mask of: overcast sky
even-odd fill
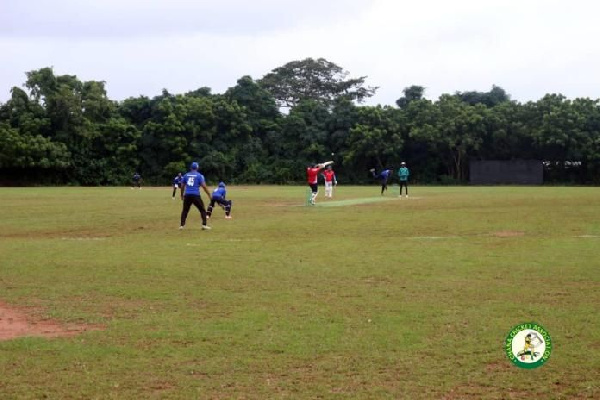
[[[367,85],[381,87],[368,104],[393,104],[407,85],[426,86],[426,97],[434,99],[443,93],[472,90],[487,91],[495,84],[504,88],[517,101],[539,100],[545,93],[561,93],[570,98],[583,97],[600,98],[600,2],[592,0],[372,0],[212,0],[0,0],[0,101],[7,101],[11,87],[23,85],[26,71],[53,65],[56,74],[73,74],[84,80],[106,80],[109,97],[118,100],[138,95],[156,96],[164,87],[173,93],[181,93],[204,86],[211,87],[214,93],[221,93],[246,74],[258,79],[274,68],[293,60],[323,57],[349,71],[351,76],[368,76]]]

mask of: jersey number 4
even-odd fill
[[[187,186],[194,186],[194,183],[195,177],[188,177],[187,182]]]

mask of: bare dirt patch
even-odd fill
[[[70,324],[61,324],[56,321],[50,320],[36,320],[29,316],[28,313],[16,307],[10,306],[4,303],[0,302],[0,341],[4,341],[18,338],[31,336],[52,338],[57,337],[70,337],[87,331],[103,329],[102,327],[90,325]]]
[[[496,231],[498,232],[494,232],[490,235],[497,237],[517,237],[524,236],[525,234],[525,232],[521,231]]]
[[[506,360],[501,362],[499,361],[492,362],[487,364],[486,367],[486,372],[490,373],[503,372],[512,370],[514,368],[507,359]]]

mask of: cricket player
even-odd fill
[[[207,210],[207,218],[211,218],[212,213],[215,203],[220,205],[225,211],[225,218],[230,219],[232,218],[230,214],[231,213],[232,201],[226,199],[226,186],[224,182],[220,182],[215,190],[213,190],[210,203]]]
[[[333,161],[328,161],[328,162],[317,164],[307,167],[306,171],[307,173],[307,181],[309,186],[311,190],[311,195],[310,204],[315,206],[315,201],[318,194],[318,174],[320,170],[333,163]]]
[[[174,178],[172,182],[173,186],[173,191],[172,198],[174,201],[176,192],[181,186],[182,180],[183,178],[181,173],[178,173],[178,175],[174,177]]]
[[[403,196],[402,195],[402,190],[403,186],[405,188],[406,198],[408,197],[408,179],[410,175],[410,171],[409,170],[406,166],[406,162],[401,162],[401,166],[398,171],[399,182],[400,186],[400,190],[399,197]]]
[[[142,179],[141,175],[137,172],[135,172],[132,178],[132,187],[130,188],[135,189],[133,188],[137,186],[141,191],[141,183]]]
[[[200,186],[208,196],[210,199],[211,195],[206,185],[204,176],[200,173],[198,171],[199,166],[197,162],[193,162],[190,167],[190,171],[183,176],[181,188],[181,198],[183,201],[183,206],[181,214],[181,223],[179,229],[183,229],[185,225],[188,213],[192,204],[199,210],[202,221],[202,230],[209,230],[212,228],[207,225],[207,216],[203,201],[202,200],[200,194]]]
[[[337,186],[337,179],[335,173],[332,169],[331,165],[328,165],[322,174],[324,176],[325,184],[325,197],[328,198],[332,198],[333,186]]]
[[[387,183],[390,176],[392,175],[393,171],[389,169],[386,169],[382,171],[378,174],[376,174],[375,169],[371,169],[370,171],[372,174],[374,178],[379,180],[381,184],[381,194],[382,196],[387,189]]]

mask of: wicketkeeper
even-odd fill
[[[226,186],[224,182],[220,182],[217,188],[213,190],[210,203],[207,210],[207,217],[211,218],[212,213],[215,203],[222,207],[224,210],[226,215],[225,216],[226,219],[231,219],[231,215],[232,201],[226,199]]]

